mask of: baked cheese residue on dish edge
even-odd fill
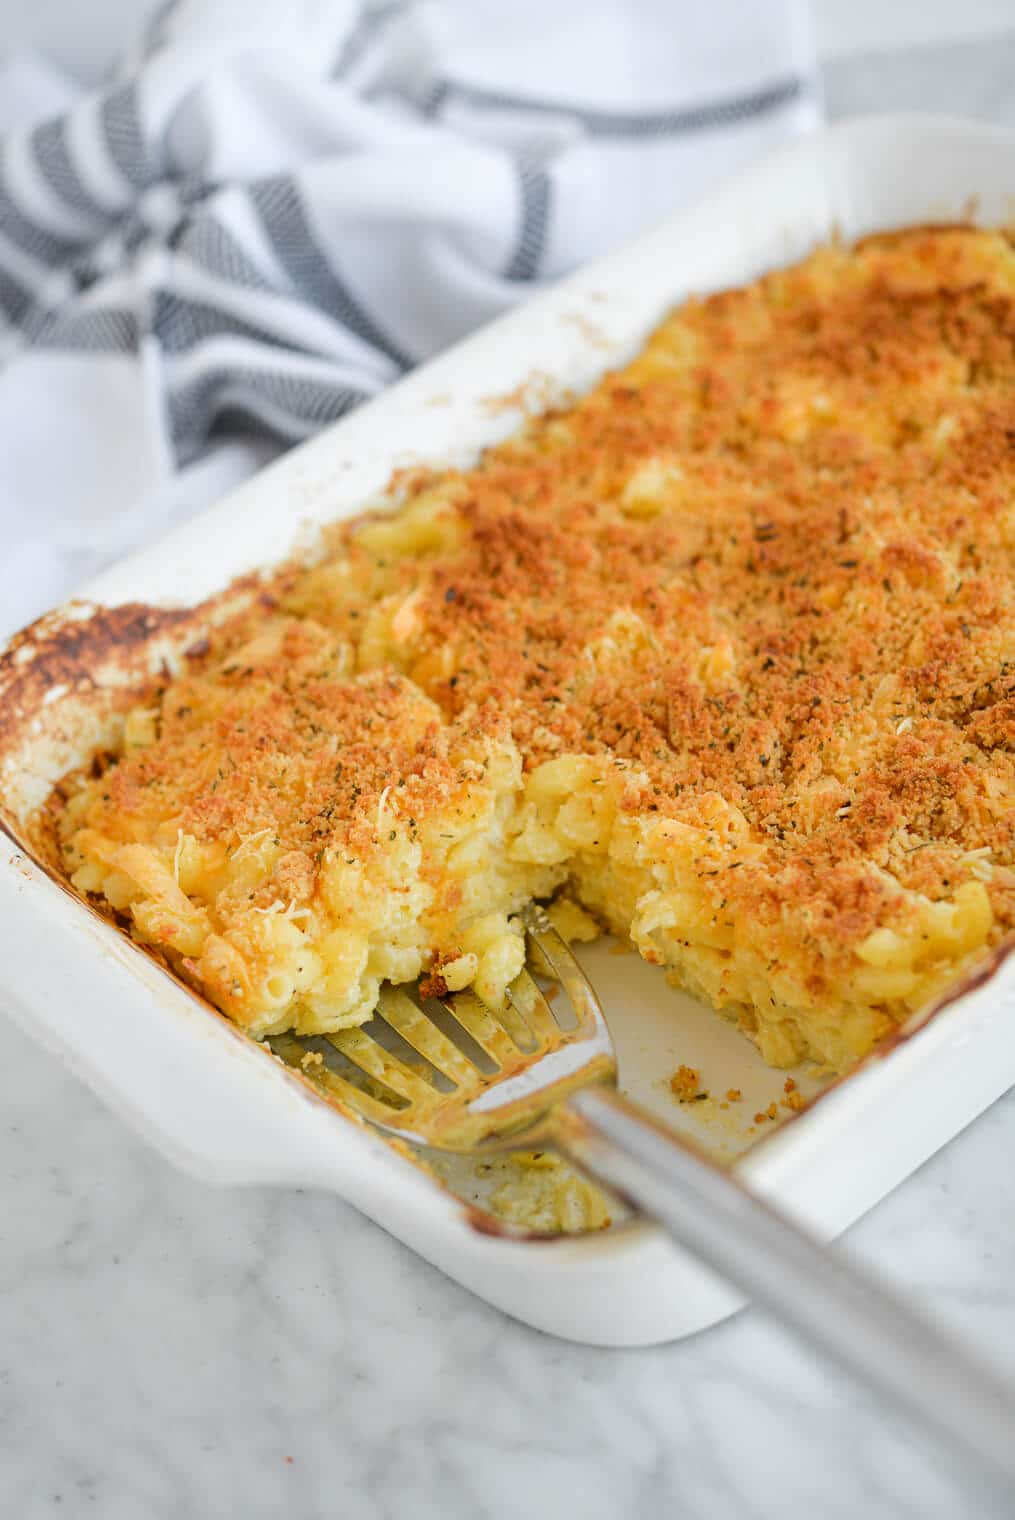
[[[475,991],[495,1007],[524,959],[515,913],[530,899],[566,894],[561,926],[587,934],[590,914],[740,1025],[770,1062],[847,1068],[1011,930],[1014,917],[1012,740],[1015,733],[1015,252],[1004,234],[928,228],[820,250],[799,266],[677,309],[634,360],[569,409],[548,413],[466,471],[416,472],[398,480],[396,508],[329,529],[314,563],[288,566],[268,581],[265,606],[222,631],[126,717],[120,750],[63,784],[54,802],[67,875],[251,1034],[327,1032],[368,1019],[384,980]]]

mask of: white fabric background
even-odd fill
[[[813,39],[820,64],[862,51],[885,50],[987,38],[1010,31],[1014,17],[1010,0],[896,0],[810,0]],[[88,0],[87,5],[70,6],[67,0],[35,0],[28,6],[21,0],[0,0],[0,37],[8,47],[38,48],[82,82],[96,84],[106,73],[121,48],[125,33],[154,8],[156,0]],[[934,102],[929,98],[922,103],[930,110]]]
[[[12,320],[0,337],[0,457],[3,471],[0,633],[21,625],[102,565],[213,499],[284,445],[305,436],[541,284],[619,242],[821,116],[803,0],[729,0],[715,9],[667,0],[535,0],[407,0],[400,4],[335,0],[180,0],[141,19],[108,80],[88,91],[38,54],[9,55],[0,65],[0,298]]]

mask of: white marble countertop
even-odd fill
[[[558,1342],[516,1325],[454,1285],[334,1197],[290,1192],[212,1190],[177,1173],[130,1134],[46,1054],[5,1023],[0,1096],[0,1511],[19,1520],[97,1515],[102,1520],[204,1520],[208,1517],[479,1520],[578,1514],[591,1520],[661,1515],[758,1520],[777,1515],[968,1520],[989,1512],[978,1494],[848,1384],[753,1311],[681,1344],[635,1352],[599,1351]],[[1015,1093],[1010,1094],[850,1233],[849,1245],[1015,1374]],[[1012,118],[1015,35],[946,52],[938,45],[858,61],[838,34],[827,82],[832,115],[900,103]]]
[[[970,1490],[843,1379],[797,1347],[754,1310],[685,1342],[651,1350],[607,1351],[561,1343],[511,1322],[455,1285],[334,1197],[308,1193],[212,1189],[173,1171],[13,1026],[6,1026],[0,1090],[0,1485],[11,1520],[263,1517],[466,1520],[575,1515],[594,1520],[660,1515],[761,1520],[783,1514],[833,1520],[894,1516],[925,1520],[970,1520],[983,1513]],[[850,1245],[954,1327],[1015,1371],[1015,1175],[1008,1161],[1015,1131],[1012,1093],[850,1232]]]

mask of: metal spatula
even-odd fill
[[[842,1253],[831,1251],[617,1093],[617,1063],[609,1030],[593,988],[543,911],[533,906],[523,916],[535,963],[562,986],[569,1006],[556,1012],[527,970],[514,982],[506,1008],[495,1015],[470,992],[443,997],[433,1017],[403,991],[388,987],[370,1024],[326,1037],[327,1061],[320,1054],[320,1044],[283,1036],[271,1042],[277,1054],[296,1067],[312,1062],[316,1080],[377,1127],[394,1136],[433,1148],[478,1156],[537,1147],[552,1148],[665,1227],[679,1244],[910,1415],[1015,1493],[1015,1391]]]

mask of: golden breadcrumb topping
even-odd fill
[[[181,895],[211,917],[191,952],[177,952],[170,919],[161,944],[228,1008],[209,935],[238,952],[237,987],[257,954],[250,910],[307,911],[314,943],[354,919],[357,935],[372,935],[354,900],[397,844],[400,854],[387,893],[422,882],[413,911],[424,928],[402,971],[453,967],[461,986],[490,944],[468,944],[472,924],[559,888],[737,1019],[777,1063],[810,1054],[839,1066],[856,1057],[1011,928],[1015,911],[1012,795],[1015,724],[1015,253],[1005,235],[958,228],[915,230],[819,251],[796,267],[679,308],[633,362],[568,409],[549,413],[468,470],[403,476],[397,512],[334,527],[316,564],[281,571],[259,624],[223,636],[128,723],[123,754],[67,808],[68,863],[83,889],[102,893],[103,871],[127,875],[130,913],[146,890],[116,851],[128,843],[195,852],[212,875],[259,834],[274,842],[266,873],[196,893],[176,870]],[[269,1015],[241,989],[231,1009],[247,1023],[310,1026],[317,967]],[[467,831],[479,829],[486,843],[455,864]],[[339,1017],[367,1017],[369,989]]]
[[[709,1096],[701,1088],[699,1071],[682,1063],[670,1078],[669,1085],[671,1093],[682,1103],[696,1100]]]

